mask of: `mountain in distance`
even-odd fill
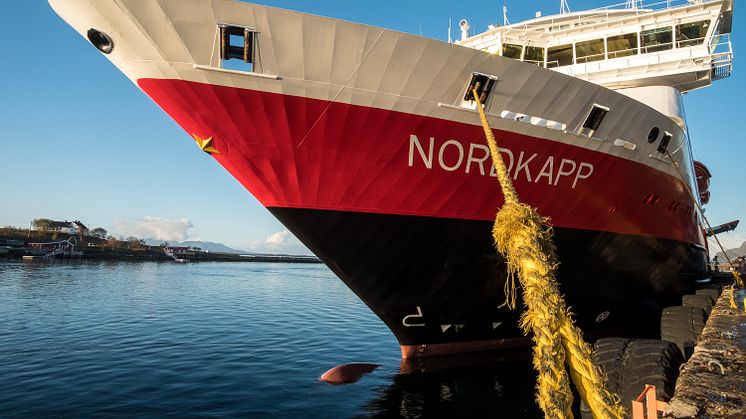
[[[180,247],[190,247],[199,248],[205,251],[220,253],[239,254],[252,254],[244,250],[240,250],[229,247],[221,243],[214,242],[194,241],[185,241],[181,242],[177,241],[168,241],[152,239],[146,239],[144,240],[147,245],[156,246],[161,244],[164,242],[168,242],[169,246]]]
[[[726,251],[730,259],[732,260],[740,256],[746,255],[746,242],[743,242],[740,247],[731,249],[727,249]],[[716,256],[717,256],[720,262],[726,262],[727,259],[724,257],[723,252],[718,252]]]

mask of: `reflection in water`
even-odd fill
[[[518,418],[543,417],[533,400],[535,377],[529,358],[531,352],[524,349],[520,352],[508,351],[408,360],[402,360],[401,373],[392,378],[391,384],[378,388],[379,397],[367,405],[368,417],[397,417],[412,418],[435,417],[483,417],[487,415],[495,417]]]

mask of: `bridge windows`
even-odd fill
[[[544,53],[545,49],[541,47],[527,46],[525,52],[524,61],[543,67],[544,65]]]
[[[564,45],[560,45],[548,48],[547,53],[547,67],[550,68],[565,66],[573,64],[573,44],[566,44]]]
[[[664,27],[645,30],[641,31],[642,49],[642,53],[648,53],[666,50],[673,48],[673,29],[670,27]]]
[[[703,21],[685,23],[677,25],[676,30],[677,47],[679,48],[700,45],[704,42],[706,36],[709,28],[710,22],[708,19]]]
[[[508,58],[519,59],[519,61],[522,57],[523,45],[505,43],[503,46],[503,51],[502,55]]]
[[[502,56],[528,62],[542,67],[553,68],[632,56],[700,45],[704,44],[713,21],[703,20],[670,26],[644,29],[640,32],[632,32],[614,35],[606,38],[600,38],[552,46],[546,48],[540,45],[524,45],[517,43],[502,43]],[[541,42],[534,40],[529,40],[533,44]]]
[[[605,47],[604,38],[575,43],[576,61],[578,64],[602,60],[605,59]]]
[[[634,55],[638,54],[638,33],[630,33],[614,36],[607,37],[608,51],[608,58],[611,59]]]

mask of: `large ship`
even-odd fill
[[[503,307],[506,265],[494,250],[490,228],[502,199],[470,88],[476,86],[520,198],[551,220],[560,263],[558,274],[563,292],[587,336],[643,334],[655,327],[661,308],[675,303],[707,276],[707,246],[698,207],[709,196],[705,167],[693,161],[681,95],[731,75],[730,37],[733,0],[669,1],[644,5],[636,1],[609,8],[541,17],[515,24],[492,25],[485,33],[472,35],[467,21],[461,21],[462,39],[449,42],[309,14],[229,0],[49,0],[56,12],[103,54],[178,123],[199,146],[227,170],[312,251],[389,327],[400,343],[403,358],[480,350],[527,343],[517,323],[519,312]]]

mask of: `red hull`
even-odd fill
[[[221,152],[214,157],[266,207],[298,208],[480,220],[490,220],[503,201],[495,178],[491,177],[481,127],[462,123],[374,108],[179,80],[140,79],[139,86],[189,133],[213,138],[213,145]],[[677,179],[643,164],[580,147],[495,129],[500,146],[511,151],[505,154],[522,201],[536,207],[558,227],[647,236],[700,244],[701,237],[684,184]],[[578,136],[578,142],[594,141]]]

